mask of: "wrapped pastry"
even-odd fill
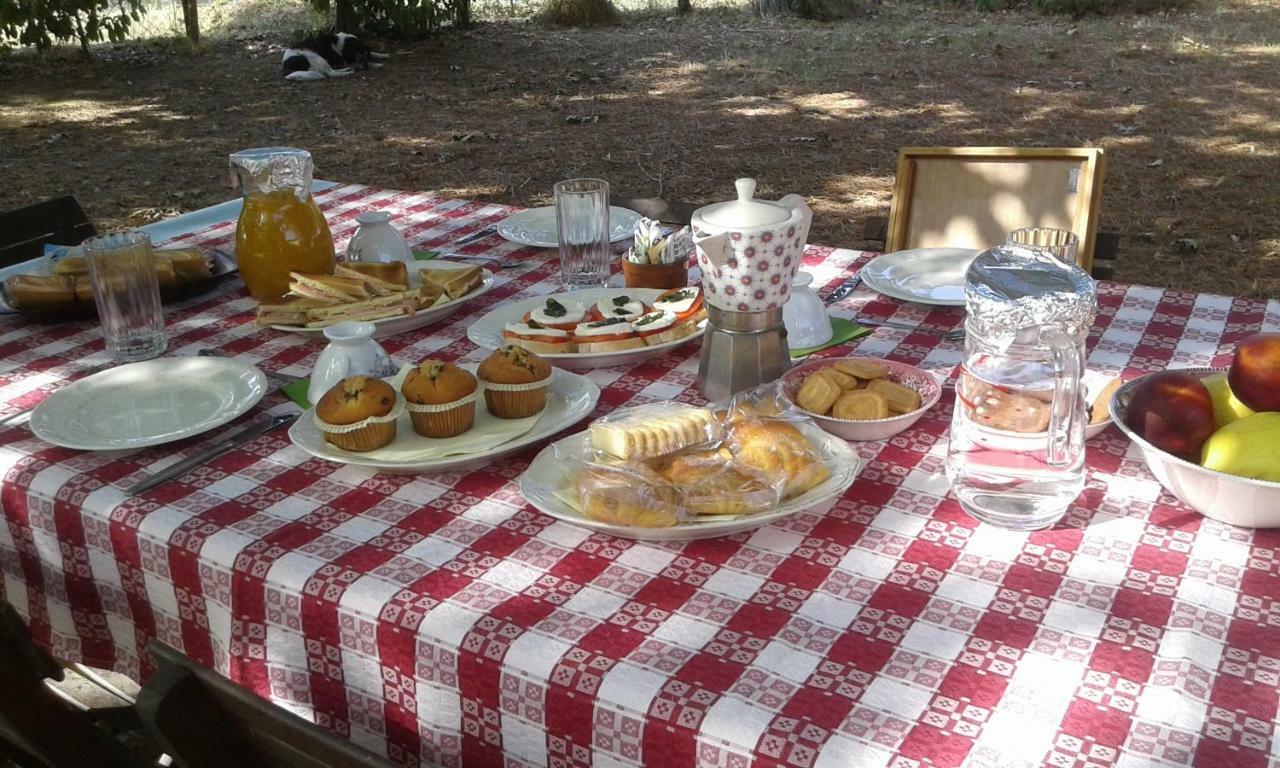
[[[814,444],[791,422],[780,418],[747,418],[736,421],[730,429],[728,442],[735,459],[740,463],[764,473],[769,477],[782,478],[784,500],[801,495],[825,481],[831,474]]]
[[[589,434],[593,450],[625,460],[641,460],[676,452],[700,444],[714,442],[719,438],[719,426],[708,409],[682,403],[662,402],[621,409],[591,424]]]
[[[649,462],[649,467],[678,490],[683,500],[683,505],[692,515],[746,515],[766,511],[776,506],[782,496],[783,484],[779,479],[735,462],[728,450],[717,450],[688,452],[664,456]]]
[[[582,513],[589,519],[619,525],[642,527],[671,527],[688,517],[676,488],[656,473],[642,465],[616,466],[586,461],[575,474],[575,490]]]

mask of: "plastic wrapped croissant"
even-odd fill
[[[786,500],[800,496],[828,479],[831,473],[817,447],[801,432],[800,425],[813,423],[807,415],[796,409],[779,395],[776,385],[767,385],[735,396],[726,404],[716,410],[724,428],[723,445],[739,463],[777,479],[783,484],[782,499]]]
[[[597,521],[641,527],[666,527],[712,516],[739,516],[756,514],[776,508],[780,502],[801,495],[826,480],[831,474],[818,450],[799,428],[808,416],[784,406],[772,389],[761,389],[721,405],[704,408],[676,402],[662,402],[621,409],[593,423],[588,431],[591,449],[587,459],[564,457],[574,487],[567,491],[584,516]]]

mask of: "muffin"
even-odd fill
[[[471,373],[451,363],[427,359],[408,372],[401,389],[414,431],[418,434],[429,438],[449,438],[465,433],[474,425],[477,380]]]
[[[548,387],[552,374],[550,365],[537,355],[521,347],[509,345],[496,350],[482,362],[477,371],[477,376],[484,384],[484,395],[488,410],[494,417],[509,419],[525,418],[537,414],[545,407]]]
[[[401,410],[399,398],[391,385],[377,378],[365,376],[344,378],[324,394],[315,408],[314,422],[324,435],[327,442],[348,451],[363,452],[375,450],[391,443],[396,435],[396,420]]]

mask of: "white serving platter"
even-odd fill
[[[367,452],[350,452],[327,443],[314,422],[314,407],[303,414],[290,429],[289,435],[293,443],[311,455],[333,462],[364,467],[390,473],[422,473],[469,470],[489,464],[570,427],[592,412],[600,395],[599,387],[583,376],[553,369],[546,408],[522,431],[505,442],[478,451],[456,454],[447,453],[448,445],[442,448],[441,443],[451,442],[460,449],[470,433],[448,441],[423,437],[414,432],[407,412],[401,414],[397,422],[397,439],[385,449]],[[477,418],[475,429],[485,429],[485,422],[500,421],[486,412],[482,389],[476,402]],[[474,371],[475,364],[463,364],[463,368]]]
[[[979,253],[977,249],[955,248],[917,248],[882,254],[863,267],[860,273],[865,284],[876,292],[899,300],[934,306],[965,306],[965,277],[969,266]]]
[[[558,248],[558,237],[555,206],[545,206],[523,210],[511,215],[497,224],[497,233],[508,240],[528,246],[551,248]],[[610,242],[619,242],[632,236],[635,224],[642,217],[634,211],[617,206],[610,206]]]
[[[74,382],[53,393],[33,410],[29,426],[37,437],[52,444],[80,450],[120,450],[147,447],[195,436],[234,420],[258,403],[267,391],[267,377],[253,365],[230,358],[202,357],[160,358],[118,366]]]
[[[832,475],[828,479],[811,490],[768,511],[739,517],[711,517],[665,528],[649,528],[611,524],[589,519],[562,499],[558,492],[571,486],[570,462],[587,458],[591,453],[588,434],[580,433],[566,437],[544,448],[520,477],[520,492],[535,508],[557,519],[595,531],[624,538],[651,541],[675,541],[714,538],[752,530],[802,511],[826,511],[852,484],[863,466],[859,456],[844,440],[826,433],[814,426],[802,425],[803,433],[817,446]]]
[[[376,329],[373,338],[382,338],[418,329],[442,319],[454,313],[461,305],[485,294],[494,286],[494,276],[488,269],[482,269],[482,283],[470,293],[456,299],[443,301],[429,308],[420,310],[413,314],[379,319],[371,321]],[[324,327],[310,328],[288,325],[276,324],[269,327],[277,330],[312,336],[323,336]],[[423,267],[434,266],[449,268],[462,268],[468,265],[442,260],[432,260],[422,264]],[[417,269],[410,265],[409,270],[410,288],[419,288],[420,280]]]
[[[545,295],[500,305],[477,320],[468,329],[468,338],[478,346],[488,349],[496,349],[506,344],[503,335],[506,324],[522,322],[525,314],[543,305],[548,298],[566,299],[588,306],[604,299],[625,294],[636,298],[648,305],[665,291],[661,289],[633,288],[604,288]],[[702,336],[705,330],[705,320],[702,320],[694,334],[656,345],[614,352],[547,354],[539,353],[539,357],[560,368],[578,371],[624,365],[632,365],[665,353]]]

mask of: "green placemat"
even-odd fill
[[[305,379],[283,386],[280,390],[294,402],[305,410],[312,407],[307,398],[309,384],[309,380]]]
[[[814,347],[789,350],[792,359],[806,356],[830,347],[842,344],[870,333],[871,329],[857,324],[849,320],[838,317],[830,317],[833,333],[833,337],[825,343]]]

